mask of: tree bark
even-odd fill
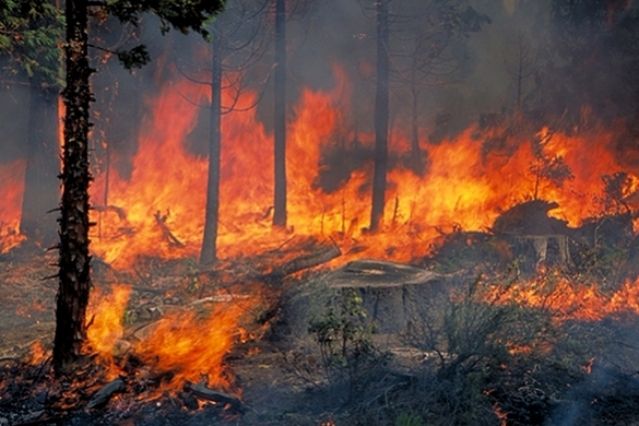
[[[27,158],[20,230],[28,239],[39,243],[46,247],[54,246],[57,234],[55,216],[46,212],[55,208],[58,202],[59,192],[56,176],[59,168],[58,161],[57,131],[59,123],[57,123],[57,94],[55,90],[45,89],[33,85],[30,89],[29,124],[27,146]]]
[[[91,284],[90,273],[89,238],[89,198],[88,191],[91,178],[88,161],[89,106],[92,99],[89,82],[92,71],[89,65],[87,51],[87,2],[83,0],[67,0],[65,8],[66,27],[66,84],[63,94],[66,111],[64,125],[63,169],[61,175],[62,185],[61,216],[59,220],[60,227],[59,268],[59,288],[57,297],[56,322],[53,356],[53,364],[57,374],[64,373],[68,366],[81,355],[82,346],[86,333],[85,318]]]
[[[209,145],[209,157],[207,191],[204,234],[200,256],[200,264],[212,264],[217,258],[216,242],[217,242],[219,211],[220,169],[221,135],[221,115],[222,51],[220,36],[214,30],[212,45],[212,69],[211,92],[210,136]]]
[[[286,69],[287,65],[286,44],[286,17],[285,0],[276,0],[275,47],[274,92],[275,103],[274,108],[274,207],[273,225],[279,227],[286,227],[287,219],[287,191],[286,168]]]
[[[389,110],[389,59],[388,55],[389,43],[389,0],[378,0],[376,4],[377,26],[377,78],[375,108],[375,140],[374,171],[372,191],[372,203],[370,229],[373,233],[379,229],[383,217],[385,202],[386,180],[388,157],[388,132]]]
[[[419,142],[419,128],[418,124],[419,114],[419,97],[420,93],[417,87],[417,77],[414,70],[411,80],[411,97],[412,101],[411,110],[411,147],[410,160],[408,164],[415,174],[419,176],[424,176],[426,167],[426,153],[422,151]]]
[[[415,76],[411,83],[411,98],[412,102],[411,107],[411,154],[414,156],[418,156],[420,153],[419,138],[418,115],[418,102],[419,98],[416,86]]]

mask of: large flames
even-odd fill
[[[289,126],[287,154],[289,228],[296,234],[329,236],[341,243],[346,252],[354,245],[365,247],[369,255],[408,260],[427,253],[430,245],[441,231],[458,227],[468,230],[488,229],[498,214],[518,202],[536,197],[556,201],[561,206],[552,213],[574,225],[605,210],[603,177],[631,169],[627,164],[621,164],[615,151],[617,131],[595,127],[570,135],[539,129],[535,138],[502,129],[486,131],[473,126],[452,139],[433,144],[424,139],[420,141],[428,168],[422,177],[401,165],[390,170],[384,231],[376,235],[366,234],[369,213],[371,164],[354,169],[338,190],[328,192],[316,184],[322,153],[340,144],[344,147],[358,143],[371,146],[373,135],[359,134],[361,142],[354,142],[355,133],[347,131],[350,89],[345,73],[335,68],[335,88],[326,92],[307,89],[302,92]],[[99,210],[93,244],[94,251],[109,262],[125,267],[139,255],[174,257],[196,254],[201,244],[206,194],[207,160],[190,153],[186,141],[201,115],[196,103],[205,103],[208,95],[206,87],[178,79],[168,84],[149,102],[150,112],[142,127],[138,151],[133,160],[132,173],[128,179],[111,173],[109,208]],[[257,251],[286,237],[270,227],[273,186],[272,167],[272,138],[253,110],[225,114],[222,124],[222,153],[219,255],[226,258]],[[401,130],[394,130],[390,137],[392,154],[399,158],[407,155],[411,144]],[[559,161],[570,171],[561,182],[553,181],[544,166]],[[92,190],[97,194],[104,188],[104,176],[98,176]],[[250,106],[256,94],[246,92],[238,102]],[[639,180],[631,172],[629,193],[636,189]]]
[[[86,350],[96,354],[99,362],[105,366],[107,376],[111,378],[124,373],[121,366],[130,350],[157,374],[166,374],[167,378],[161,391],[179,391],[187,382],[198,383],[204,378],[207,385],[220,389],[233,389],[233,378],[223,361],[236,342],[246,337],[246,332],[239,324],[259,302],[258,295],[228,295],[219,299],[226,302],[204,312],[197,312],[193,309],[185,308],[177,312],[172,313],[149,325],[134,335],[127,335],[125,320],[131,289],[125,285],[114,285],[109,292],[98,290],[93,292],[88,314],[89,320],[87,335]]]
[[[273,187],[273,137],[253,109],[226,114],[222,121],[222,150],[218,257],[225,258],[254,254],[291,238],[290,234],[329,237],[340,244],[346,261],[353,254],[407,261],[427,254],[441,233],[452,229],[487,230],[501,212],[524,200],[536,198],[556,201],[560,206],[551,213],[576,227],[588,218],[622,207],[629,208],[637,194],[639,179],[627,156],[621,160],[616,146],[620,132],[593,124],[570,133],[552,132],[547,128],[517,132],[508,122],[488,129],[472,126],[452,138],[436,142],[423,138],[419,142],[425,168],[421,175],[397,159],[389,172],[383,230],[375,235],[368,232],[372,162],[366,161],[348,170],[338,187],[329,190],[317,183],[326,151],[372,150],[373,135],[351,130],[349,113],[351,92],[346,74],[336,66],[333,90],[303,90],[289,120],[287,146],[288,230],[274,230],[271,226]],[[208,102],[208,88],[177,77],[147,101],[148,113],[142,124],[138,147],[127,176],[120,175],[117,157],[108,181],[108,205],[93,210],[92,250],[112,266],[127,268],[140,256],[173,258],[196,255],[202,243],[208,160],[191,152],[187,141],[201,118],[206,116],[197,105]],[[256,301],[252,296],[214,309],[203,317],[188,310],[166,316],[140,337],[131,350],[143,361],[161,371],[171,372],[170,385],[173,389],[202,378],[215,387],[230,388],[232,381],[222,362],[241,330],[239,321]],[[594,286],[578,286],[559,280],[552,289],[535,281],[495,291],[503,301],[553,310],[565,319],[597,319],[623,311],[639,312],[639,282],[629,282],[614,295],[604,295]],[[87,343],[110,367],[111,374],[118,373],[115,356],[125,332],[123,318],[131,291],[128,287],[116,286],[110,296],[95,292]],[[24,162],[18,161],[0,167],[0,183],[4,197],[0,209],[0,254],[20,242],[19,228]],[[412,144],[402,129],[393,129],[389,140],[393,159],[409,158]],[[604,190],[607,179],[624,171],[625,182],[616,200],[610,200]],[[98,175],[92,187],[93,200],[104,200],[105,174]],[[239,106],[253,104],[258,94],[246,91],[237,102]],[[225,93],[226,104],[232,102],[232,94]]]

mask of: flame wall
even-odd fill
[[[532,168],[540,159],[533,149],[533,139],[547,137],[549,129],[538,129],[537,135],[509,134],[502,129],[482,131],[473,126],[452,139],[433,144],[425,140],[419,141],[427,157],[428,168],[423,177],[399,166],[390,171],[385,217],[386,231],[374,236],[366,235],[370,201],[370,165],[352,170],[350,177],[338,190],[327,193],[315,184],[322,152],[335,144],[336,134],[347,133],[350,89],[346,75],[336,66],[333,89],[326,91],[304,90],[293,110],[288,130],[287,169],[289,196],[289,225],[296,234],[336,237],[346,248],[363,242],[370,254],[406,260],[426,253],[439,230],[459,226],[467,230],[481,230],[489,227],[500,212],[532,196],[536,178]],[[201,244],[206,194],[207,159],[189,152],[185,143],[200,117],[199,103],[207,103],[208,87],[175,78],[148,100],[149,114],[144,122],[130,178],[126,180],[114,173],[110,183],[110,204],[123,209],[127,218],[113,210],[100,213],[96,219],[100,224],[93,236],[93,250],[110,262],[126,266],[137,254],[173,257],[196,254]],[[221,257],[248,254],[288,237],[271,230],[269,209],[272,204],[273,181],[272,136],[252,110],[224,115],[222,125],[222,141],[219,250]],[[560,158],[569,168],[573,177],[560,186],[547,179],[540,179],[538,197],[559,202],[560,207],[552,213],[574,225],[603,211],[603,177],[623,170],[614,149],[617,130],[593,127],[574,136],[555,132],[541,150],[546,158]],[[401,130],[392,130],[391,149],[397,156],[406,155],[411,144]],[[167,227],[185,247],[170,245],[155,217],[158,212],[163,216]],[[497,133],[503,139],[497,147],[487,149],[486,139],[495,138]],[[257,94],[244,93],[239,104],[252,104]],[[104,176],[98,176],[93,187],[94,193],[102,189]],[[364,134],[359,136],[365,145],[372,143],[372,135]]]

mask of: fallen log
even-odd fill
[[[88,409],[96,408],[103,405],[107,403],[115,393],[119,392],[124,390],[125,386],[124,381],[119,378],[110,382],[97,391],[87,405]]]
[[[246,408],[243,402],[239,399],[229,394],[213,390],[202,384],[193,384],[187,382],[184,387],[185,391],[189,391],[197,398],[225,406],[229,406],[234,411],[240,413],[244,412]]]
[[[321,247],[317,250],[311,253],[298,256],[280,266],[273,268],[272,271],[262,276],[262,280],[270,283],[271,282],[277,281],[287,276],[328,262],[338,257],[342,254],[338,246],[332,243],[330,245]]]

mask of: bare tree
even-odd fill
[[[286,227],[287,219],[287,191],[286,168],[286,71],[287,65],[286,42],[286,0],[275,0],[275,53],[274,76],[274,204],[273,225],[279,227]]]
[[[389,6],[390,0],[377,0],[376,7],[377,59],[377,75],[374,119],[375,133],[374,168],[372,191],[372,201],[370,229],[373,233],[379,229],[384,211],[386,184],[386,178],[388,163],[388,137],[389,115]]]
[[[388,166],[389,98],[391,84],[407,89],[410,95],[411,139],[411,154],[415,162],[414,167],[415,171],[423,171],[424,165],[423,160],[424,156],[419,147],[419,128],[418,124],[420,100],[425,87],[440,84],[454,76],[461,60],[451,48],[455,39],[467,36],[471,32],[478,31],[489,18],[478,13],[463,0],[442,2],[435,0],[416,2],[398,2],[391,13],[390,8],[390,0],[377,0],[375,9],[377,36],[377,76],[374,121],[375,133],[375,145],[370,230],[374,232],[380,229],[385,205],[386,178]]]
[[[418,174],[425,172],[425,153],[421,151],[419,144],[419,122],[421,115],[420,110],[424,95],[434,87],[450,84],[460,80],[463,76],[465,57],[464,42],[470,33],[479,31],[484,24],[490,22],[488,18],[469,7],[466,0],[457,0],[444,2],[429,0],[417,3],[406,3],[393,14],[394,36],[396,43],[391,55],[391,81],[403,99],[405,92],[409,97],[411,140],[411,149],[409,166]]]
[[[236,0],[229,3],[225,11],[212,25],[211,62],[211,80],[204,83],[210,85],[211,92],[209,142],[209,161],[207,185],[207,197],[205,215],[205,223],[200,258],[200,264],[212,264],[217,258],[217,240],[219,225],[220,163],[223,136],[221,127],[223,115],[237,111],[245,111],[256,107],[257,101],[251,105],[239,105],[238,101],[246,86],[245,76],[247,69],[262,57],[266,41],[262,35],[264,12],[268,0],[246,1]],[[223,105],[222,100],[223,90],[230,90],[232,94],[230,105]],[[268,75],[262,84],[258,102],[268,77]]]

